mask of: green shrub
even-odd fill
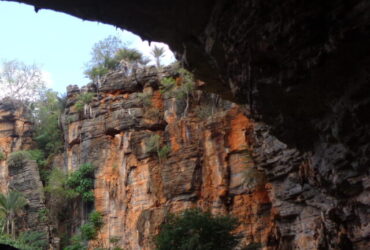
[[[147,140],[145,144],[147,153],[156,153],[160,161],[160,162],[164,159],[166,159],[168,155],[171,151],[171,147],[168,145],[163,145],[162,147],[162,138],[160,135],[156,134],[154,134]]]
[[[42,210],[41,208],[38,212],[38,217],[39,221],[43,222],[47,222],[48,218],[48,209],[44,208]]]
[[[165,145],[161,147],[160,148],[158,151],[158,155],[159,159],[161,159],[162,160],[167,158],[169,153],[171,152],[171,147],[169,145]]]
[[[25,151],[18,151],[10,154],[8,158],[8,165],[11,167],[19,168],[23,166],[24,165],[26,161],[31,159],[31,156],[29,152]]]
[[[74,250],[87,249],[85,245],[85,242],[96,239],[99,233],[99,232],[103,226],[104,225],[103,218],[100,212],[94,211],[89,214],[89,218],[87,222],[80,227],[80,233],[73,236],[72,239],[72,245],[70,245],[64,248],[64,250]]]
[[[68,187],[73,190],[80,195],[83,201],[88,202],[93,202],[94,200],[93,187],[94,189],[94,173],[95,169],[90,163],[86,163],[82,165],[81,165],[79,169],[72,173],[68,178],[66,182],[67,187]]]
[[[0,243],[2,244],[6,244],[12,246],[21,250],[41,250],[45,249],[48,245],[45,233],[41,232],[29,231],[27,231],[22,233],[15,239],[11,238],[9,235],[3,234],[0,235]]]
[[[75,190],[71,188],[67,185],[68,177],[63,171],[58,168],[53,168],[49,176],[46,187],[44,188],[45,192],[49,193],[55,202],[57,202],[56,206],[60,205],[59,200],[61,203],[66,200],[75,198],[80,194],[75,191]]]
[[[137,95],[140,101],[141,102],[142,102],[144,107],[150,107],[152,104],[152,94],[150,93],[138,93],[138,95]]]
[[[181,215],[171,215],[166,218],[165,223],[161,226],[159,234],[155,238],[155,243],[158,250],[190,249],[209,250],[231,250],[238,244],[240,237],[231,233],[238,225],[237,219],[227,216],[214,216],[207,212],[203,212],[197,208],[184,211]]]
[[[174,88],[176,86],[176,82],[174,78],[170,77],[165,77],[161,80],[160,85],[160,90],[161,94],[167,95],[165,96],[168,97],[169,97],[171,92]]]
[[[0,161],[6,160],[5,159],[5,155],[1,150],[0,152]]]
[[[78,94],[77,101],[74,105],[75,108],[77,112],[82,112],[84,109],[85,105],[89,105],[92,101],[95,95],[95,93],[89,92],[85,93]]]

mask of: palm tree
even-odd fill
[[[4,221],[4,225],[2,230],[6,229],[6,233],[11,235],[14,239],[15,235],[15,220],[16,216],[23,208],[27,203],[26,199],[24,198],[22,194],[16,191],[10,191],[9,193],[5,194],[0,194],[0,212],[3,217]]]
[[[154,57],[156,60],[156,64],[157,68],[160,68],[161,64],[160,63],[161,56],[162,58],[165,54],[165,50],[164,47],[160,47],[154,46],[154,47],[151,52],[151,53]]]

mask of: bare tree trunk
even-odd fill
[[[15,238],[15,225],[14,218],[12,218],[11,225],[11,235],[14,240]]]

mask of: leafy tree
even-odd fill
[[[4,234],[0,235],[0,243],[12,246],[21,250],[42,250],[47,248],[48,244],[46,240],[46,238],[45,233],[41,232],[30,231],[26,231],[26,232],[21,233],[18,238],[14,239],[9,236],[10,235]]]
[[[21,101],[25,103],[31,102],[36,100],[39,98],[42,91],[45,87],[45,83],[42,77],[42,73],[39,67],[35,64],[31,65],[26,65],[25,63],[15,60],[11,60],[9,61],[4,61],[1,68],[0,75],[0,90],[1,88],[0,98],[8,97],[14,100]]]
[[[120,69],[124,71],[126,75],[130,75],[138,66],[145,66],[148,62],[147,58],[143,57],[143,56],[138,50],[126,47],[118,37],[113,36],[109,36],[103,40],[96,43],[93,48],[91,54],[92,58],[88,64],[84,74],[89,78],[94,81],[100,82],[101,77],[107,74],[111,70]]]
[[[95,179],[94,172],[95,168],[89,163],[84,163],[86,164],[81,165],[79,169],[72,173],[68,178],[66,182],[67,187],[71,188],[72,189],[77,193],[79,194],[83,201],[88,202],[93,202],[94,200],[94,194],[92,190],[93,190],[94,186],[94,177]]]
[[[12,238],[15,238],[15,220],[17,215],[24,207],[27,203],[27,202],[23,196],[19,192],[13,191],[11,191],[6,194],[0,194],[0,212],[3,217],[5,221],[3,231],[5,230],[7,234],[11,234]]]
[[[161,67],[161,63],[160,62],[161,58],[165,55],[165,51],[164,47],[162,47],[154,46],[154,47],[151,52],[151,53],[155,59],[156,60],[156,64],[157,68],[160,68]]]
[[[36,101],[34,114],[35,120],[35,133],[34,138],[37,143],[38,148],[45,154],[45,158],[47,158],[51,155],[58,153],[62,150],[63,146],[63,135],[60,124],[60,118],[63,111],[64,107],[63,99],[59,97],[57,92],[50,90],[46,90],[37,103]]]
[[[227,216],[214,216],[207,212],[203,212],[197,208],[184,211],[181,215],[174,215],[172,214],[166,218],[165,222],[161,227],[159,234],[155,238],[155,243],[158,250],[174,250],[178,249],[185,250],[231,250],[238,244],[240,237],[237,235],[231,233],[238,225],[237,219]]]

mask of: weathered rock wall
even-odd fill
[[[6,161],[9,154],[16,151],[22,150],[26,150],[31,149],[33,143],[32,140],[32,125],[27,116],[27,112],[24,107],[18,105],[10,101],[3,100],[0,104],[0,151],[3,157],[0,161],[0,192],[7,192],[9,183],[9,178],[8,167]]]
[[[95,208],[104,214],[105,225],[100,235],[99,243],[103,242],[108,247],[110,237],[120,239],[120,245],[132,249],[153,249],[152,240],[164,218],[170,212],[178,212],[190,207],[199,207],[217,214],[230,214],[236,216],[242,224],[237,230],[245,236],[242,245],[262,242],[265,246],[274,233],[276,213],[272,207],[270,196],[271,186],[260,184],[257,190],[249,188],[244,179],[244,168],[255,168],[252,159],[246,156],[250,149],[249,138],[253,133],[253,124],[243,113],[242,108],[234,104],[219,100],[219,104],[213,106],[213,116],[206,114],[204,118],[200,118],[198,107],[209,105],[213,98],[198,91],[194,92],[187,115],[183,117],[185,109],[185,100],[163,97],[159,90],[159,80],[156,72],[148,72],[138,81],[132,78],[126,79],[118,73],[109,76],[97,91],[93,86],[89,86],[81,91],[96,91],[96,96],[85,112],[76,112],[74,104],[80,91],[77,87],[70,87],[68,94],[68,108],[65,115],[65,137],[67,141],[66,162],[66,169],[71,170],[78,168],[79,164],[90,162],[97,167],[95,187]],[[154,153],[146,153],[147,141],[154,134],[159,134],[166,144],[172,147],[167,159],[159,159]],[[138,93],[151,93],[151,106],[145,106],[139,97]]]
[[[27,205],[23,212],[23,215],[19,217],[16,226],[18,231],[30,230],[44,232],[48,235],[48,229],[47,222],[40,219],[40,212],[45,210],[45,200],[42,182],[41,181],[38,167],[35,161],[28,159],[24,159],[22,164],[15,166],[9,166],[7,161],[11,153],[23,150],[29,150],[34,148],[35,144],[32,139],[32,134],[33,130],[29,111],[21,104],[14,101],[3,99],[0,103],[0,151],[3,157],[0,161],[1,172],[0,179],[0,193],[6,193],[10,190],[15,190],[21,193],[27,201]]]

